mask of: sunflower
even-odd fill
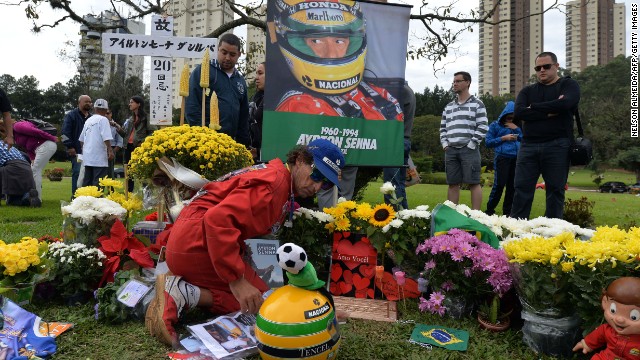
[[[395,211],[390,205],[386,204],[377,204],[373,209],[373,217],[368,221],[373,225],[377,227],[383,227],[391,222],[395,217]]]

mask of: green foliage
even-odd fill
[[[96,312],[97,320],[112,324],[122,323],[128,319],[131,313],[131,309],[117,300],[117,292],[120,287],[130,279],[140,276],[138,269],[132,269],[134,270],[121,271],[116,274],[113,282],[107,283],[104,287],[97,289],[96,298],[98,304]]]
[[[106,99],[109,103],[109,107],[113,114],[113,119],[120,123],[122,125],[126,119],[131,116],[131,112],[128,107],[129,101],[132,96],[143,94],[143,83],[141,79],[135,76],[129,77],[124,80],[120,74],[113,74],[106,83],[101,90],[97,92],[96,97]],[[149,115],[150,104],[147,100],[145,103],[145,110]]]
[[[414,123],[411,139],[411,143],[412,153],[417,154],[420,156],[430,156],[432,159],[432,167],[433,171],[444,171],[444,151],[440,143],[439,136],[440,121],[441,116],[427,115],[425,116],[416,116]],[[423,171],[418,166],[419,171]]]
[[[490,123],[498,119],[499,115],[501,114],[505,107],[508,101],[515,101],[515,98],[513,94],[506,94],[498,96],[493,96],[489,93],[485,93],[479,97],[484,104],[487,112],[487,116],[489,123]]]
[[[553,317],[563,317],[572,315],[574,311],[574,304],[569,300],[569,295],[574,290],[571,285],[569,276],[561,270],[560,265],[543,264],[534,262],[527,262],[523,264],[514,263],[510,264],[513,268],[512,273],[514,280],[514,286],[519,296],[524,310],[535,313],[542,314],[546,314]]]
[[[565,202],[563,217],[566,220],[572,223],[581,227],[588,228],[594,225],[593,209],[595,205],[595,201],[589,201],[586,196],[582,196],[579,200],[574,200],[567,198]]]
[[[416,111],[415,116],[432,115],[440,117],[445,107],[455,96],[449,91],[436,85],[432,91],[427,86],[423,93],[415,92],[416,100]]]
[[[636,175],[636,181],[640,181],[640,147],[635,146],[624,151],[620,152],[616,158],[616,162],[620,165],[627,170],[634,171]]]
[[[309,260],[315,267],[318,273],[321,274],[329,271],[327,261],[328,257],[331,253],[331,234],[325,227],[326,223],[321,222],[311,215],[302,215],[293,219],[291,227],[281,226],[277,236],[281,244],[292,242],[300,246],[306,250]]]
[[[77,294],[90,292],[95,289],[102,274],[103,262],[105,259],[104,255],[95,248],[90,247],[88,248],[83,244],[67,244],[58,242],[50,245],[48,256],[54,265],[52,273],[53,283],[58,293],[64,297],[69,297]]]
[[[413,161],[416,166],[417,169],[421,175],[422,177],[422,174],[429,174],[433,172],[433,157],[431,156],[412,156]]]

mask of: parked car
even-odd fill
[[[122,168],[115,168],[114,171],[114,177],[117,178],[124,178],[124,169]]]
[[[545,190],[546,188],[545,182],[540,182],[542,183],[537,183],[535,188],[537,189],[535,190],[540,189]],[[566,183],[565,186],[565,190],[568,190],[568,183]]]
[[[629,191],[629,187],[625,184],[623,182],[613,181],[603,183],[599,188],[599,191],[602,193],[606,192],[613,193],[624,193]]]
[[[634,193],[636,194],[640,193],[640,182],[636,182],[635,184],[629,185],[629,191],[630,193]]]

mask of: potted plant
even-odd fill
[[[23,237],[19,242],[7,244],[0,239],[0,295],[7,297],[20,305],[28,304],[31,300],[35,285],[39,282],[47,278],[51,263],[46,258],[48,247],[47,242],[40,242],[36,239],[31,237]]]
[[[423,276],[428,280],[431,287],[436,290],[428,300],[420,298],[420,310],[442,315],[446,313],[455,318],[465,317],[472,314],[477,303],[477,299],[485,297],[490,294],[504,295],[511,287],[512,281],[506,256],[502,250],[493,248],[467,232],[457,229],[450,229],[448,233],[431,237],[417,247],[416,253],[425,260]]]
[[[494,294],[489,301],[480,304],[477,316],[478,321],[481,327],[488,330],[496,332],[506,331],[510,326],[510,315],[513,309],[506,310],[502,308],[501,299],[498,294]]]
[[[60,168],[55,168],[51,169],[46,169],[45,174],[50,181],[61,181],[64,174],[64,169]]]
[[[53,271],[54,278],[53,284],[57,291],[65,300],[68,305],[74,305],[77,303],[83,303],[89,300],[92,291],[96,289],[100,278],[106,257],[103,252],[96,248],[88,247],[84,244],[80,243],[75,243],[69,244],[61,242],[56,242],[49,245],[49,258],[54,262]]]

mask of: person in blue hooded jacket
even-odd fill
[[[503,191],[506,185],[506,191],[503,203],[503,214],[508,216],[510,214],[513,201],[514,191],[514,182],[517,154],[519,150],[522,137],[522,132],[519,126],[520,121],[514,120],[514,111],[515,105],[513,101],[509,101],[503,110],[498,119],[490,124],[488,132],[485,139],[486,146],[494,149],[495,153],[494,160],[494,180],[492,189],[487,203],[486,214],[493,215],[498,204],[502,196]]]

